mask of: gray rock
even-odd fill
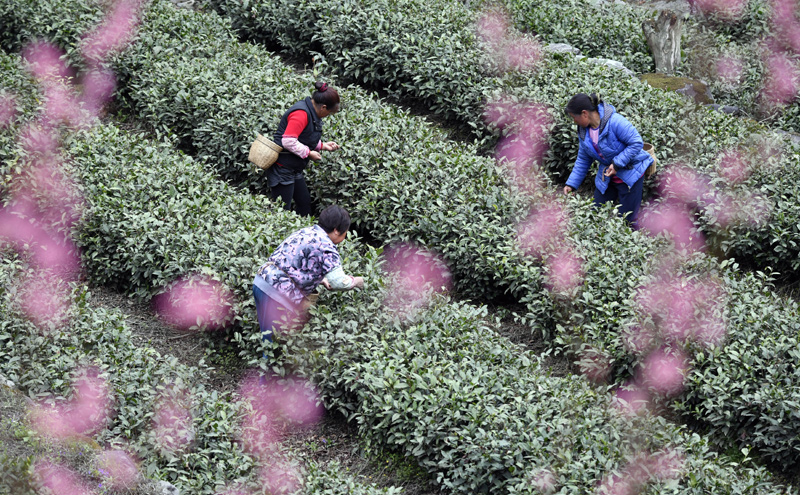
[[[7,378],[2,374],[0,374],[0,384],[4,385],[11,389],[16,389],[16,385],[14,382]]]
[[[631,77],[635,77],[635,73],[626,67],[620,62],[609,59],[599,58],[588,58],[587,61],[598,64],[605,65],[612,68],[623,71],[627,76]]]
[[[743,113],[739,107],[726,105],[712,104],[708,104],[707,107],[712,108],[717,111],[727,114],[735,116],[739,116],[743,114]]]
[[[704,95],[697,91],[697,86],[691,83],[687,84],[682,88],[676,90],[676,92],[685,96],[698,102],[709,101],[714,102],[713,96],[709,88],[704,82],[700,81],[706,89]]]
[[[166,481],[161,480],[157,482],[156,487],[157,488],[156,493],[158,495],[180,495],[179,489],[170,483]]]
[[[800,134],[799,134],[778,129],[775,132],[784,136],[791,140],[794,143],[800,143]]]
[[[570,53],[576,55],[580,55],[580,49],[577,48],[565,43],[552,43],[544,46],[544,51],[551,53],[562,54],[566,53]]]
[[[177,7],[181,8],[192,9],[194,6],[194,0],[172,0],[172,3],[176,5]]]

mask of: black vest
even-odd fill
[[[285,112],[282,117],[273,138],[274,142],[282,147],[282,138],[288,123],[288,118],[291,113],[298,110],[302,110],[306,112],[308,118],[308,122],[306,127],[298,137],[298,141],[307,146],[313,151],[321,139],[322,131],[322,119],[318,117],[313,107],[311,97],[308,97],[296,103]],[[279,154],[276,164],[294,170],[301,171],[305,169],[309,161],[308,156],[304,159],[288,151],[284,151]]]

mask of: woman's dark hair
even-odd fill
[[[341,233],[348,231],[351,223],[350,215],[345,209],[337,205],[331,205],[324,209],[320,214],[318,218],[318,223],[323,230],[327,233],[331,233],[334,229]]]
[[[564,109],[566,113],[574,115],[580,115],[584,110],[593,111],[598,111],[598,106],[602,101],[595,92],[590,95],[583,93],[579,93],[572,97]]]
[[[339,94],[335,88],[323,82],[315,82],[315,90],[312,96],[312,100],[318,104],[326,106],[329,110],[333,110],[340,102]]]

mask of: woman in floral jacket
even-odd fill
[[[346,237],[351,222],[349,214],[344,208],[334,205],[328,207],[320,214],[317,225],[301,229],[284,240],[272,254],[266,263],[259,268],[253,283],[253,290],[257,311],[257,316],[263,339],[271,341],[274,330],[280,328],[281,319],[303,310],[303,304],[307,296],[313,292],[320,283],[331,289],[352,289],[364,286],[364,278],[346,275],[341,265],[341,260],[337,247]]]

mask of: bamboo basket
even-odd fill
[[[650,154],[653,159],[653,163],[649,166],[645,172],[645,176],[649,178],[656,172],[657,166],[657,162],[658,160],[655,154],[654,147],[651,143],[644,143],[643,150]]]
[[[284,149],[273,142],[273,141],[259,134],[252,144],[249,151],[248,160],[257,166],[262,169],[267,169],[273,165],[276,161],[280,152]]]

